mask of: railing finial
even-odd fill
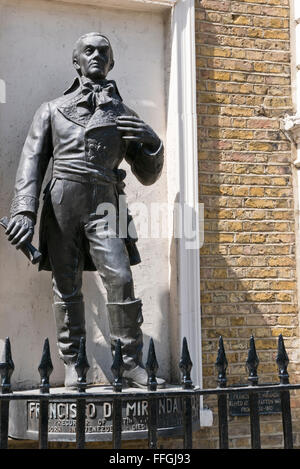
[[[187,341],[186,337],[183,338],[182,347],[182,351],[181,358],[179,363],[179,367],[182,373],[182,380],[183,388],[186,389],[191,389],[194,387],[191,379],[191,375],[190,375],[193,364],[190,357]]]
[[[257,369],[259,364],[259,360],[256,351],[254,336],[252,335],[250,338],[250,344],[247,361],[246,362],[246,369],[247,367],[249,373],[248,380],[250,384],[254,386],[258,384],[258,380]]]
[[[280,334],[278,338],[278,350],[277,354],[276,361],[278,367],[280,382],[280,384],[289,384],[289,375],[287,371],[287,367],[289,363],[289,359],[286,351],[282,334]]]
[[[10,379],[15,367],[12,358],[10,341],[8,337],[5,339],[4,352],[4,361],[0,363],[0,372],[1,378],[0,393],[4,394],[6,393],[10,393],[11,391],[11,384]]]
[[[50,350],[49,341],[47,337],[44,342],[44,344],[41,361],[38,367],[38,369],[40,376],[41,380],[40,385],[40,389],[42,393],[46,393],[49,392],[50,385],[49,382],[49,378],[53,370],[53,366],[50,353]]]
[[[216,367],[218,371],[218,383],[219,387],[226,387],[227,382],[226,371],[228,366],[228,362],[226,356],[223,340],[222,336],[219,337],[219,342],[217,358],[215,364]]]
[[[157,389],[157,385],[156,374],[159,367],[156,356],[154,342],[152,338],[150,338],[150,340],[148,354],[146,365],[146,369],[148,376],[148,390],[151,391],[156,391]]]

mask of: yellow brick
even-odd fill
[[[266,235],[262,234],[252,234],[251,237],[251,242],[256,243],[264,243],[266,239]]]
[[[260,187],[251,187],[249,193],[250,196],[264,196],[264,188]]]
[[[207,65],[206,63],[206,59],[204,59],[200,57],[196,57],[196,67],[200,68],[204,68],[205,69]]]
[[[214,210],[214,217],[216,217],[220,219],[229,219],[233,218],[233,211],[231,210],[226,209],[222,209],[217,212],[217,214]]]
[[[275,30],[266,30],[264,33],[264,38],[267,39],[272,39],[285,40],[289,40],[289,35],[287,32]]]
[[[239,243],[249,243],[250,241],[250,235],[248,234],[244,234],[238,233],[236,236],[236,242]]]
[[[241,73],[236,72],[232,73],[231,80],[233,81],[240,82],[244,82],[248,79],[247,78],[246,74],[242,73]]]
[[[235,116],[242,117],[250,117],[254,115],[254,110],[250,108],[244,107],[245,108],[236,106],[233,107],[227,106],[223,109],[222,110],[222,114],[225,115],[235,117]]]
[[[245,140],[252,139],[253,137],[253,131],[234,130],[227,130],[223,131],[223,137],[227,139],[240,139]]]
[[[236,265],[241,267],[246,266],[251,266],[252,264],[252,259],[249,257],[239,257],[237,260]]]
[[[215,47],[202,46],[200,49],[200,55],[208,56],[213,57],[229,57],[231,56],[231,52],[230,49]]]
[[[242,222],[236,221],[229,222],[227,221],[220,221],[218,225],[220,229],[228,231],[241,231],[243,230],[243,226]]]
[[[247,16],[238,15],[234,15],[233,22],[234,24],[241,25],[251,25],[252,23],[252,18]]]
[[[294,305],[284,304],[279,308],[281,308],[281,312],[284,313],[297,313],[297,307]]]
[[[230,79],[230,73],[225,71],[222,71],[213,70],[209,71],[210,75],[209,74],[210,79],[214,80],[223,81],[229,81]]]
[[[204,103],[215,103],[230,104],[230,98],[229,96],[225,94],[209,93],[202,93],[199,97],[199,102]]]
[[[232,53],[231,54],[232,58],[241,59],[247,58],[246,57],[246,52],[243,50],[236,49],[232,49]]]
[[[289,293],[283,292],[279,292],[278,294],[277,292],[276,298],[278,301],[289,302],[291,301],[291,295]]]
[[[254,198],[252,199],[247,199],[245,202],[245,207],[250,208],[255,208],[259,209],[266,208],[274,208],[275,201],[268,199],[258,199]]]
[[[280,185],[278,186],[284,185],[288,185],[286,184],[290,181],[289,180],[288,178],[281,177],[277,177],[279,178],[272,178],[272,183],[275,185]]]
[[[258,350],[266,350],[277,349],[277,342],[276,340],[264,339],[266,340],[261,339],[257,339],[255,342],[257,351]]]
[[[248,302],[249,301],[260,302],[269,302],[273,301],[275,297],[274,293],[268,292],[250,292],[246,294]]]
[[[272,144],[263,142],[253,142],[249,144],[249,150],[252,151],[258,151],[267,152],[272,151],[273,147],[272,148]]]
[[[233,195],[233,187],[229,186],[220,186],[220,188],[219,189],[221,194],[226,195]]]
[[[272,332],[272,336],[278,337],[281,333],[283,336],[290,337],[296,336],[297,332],[296,330],[291,328],[292,329],[286,328],[280,327],[282,328],[276,328],[272,329],[271,334]]]
[[[230,322],[231,326],[243,326],[245,323],[245,317],[243,316],[235,316],[230,318]]]
[[[243,197],[244,196],[248,196],[249,189],[247,188],[249,187],[245,187],[242,186],[234,188],[234,194],[235,196],[239,196]]]
[[[263,278],[269,278],[276,277],[277,275],[277,270],[275,269],[263,269],[257,268],[255,269],[249,269],[247,272],[248,275],[246,275],[250,277]]]
[[[213,274],[213,278],[227,278],[228,274],[227,276],[227,269],[214,269]]]
[[[287,316],[289,315],[285,315],[283,316],[279,316],[278,319],[278,325],[284,326],[284,325],[288,326],[292,326],[295,325],[295,318],[293,317]]]
[[[239,281],[237,285],[237,289],[240,291],[248,291],[253,289],[253,281],[247,280],[245,280],[239,279]]]
[[[273,282],[271,283],[271,287],[272,289],[281,290],[294,290],[296,287],[296,283],[293,281],[286,281],[280,280],[282,281],[277,280],[279,281]]]

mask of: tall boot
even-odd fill
[[[142,360],[143,336],[141,326],[143,322],[142,309],[142,304],[141,300],[137,299],[129,302],[107,303],[110,330],[111,349],[114,356],[117,340],[121,339],[122,352],[125,369],[123,376],[131,386],[144,388],[147,387],[148,377],[147,373],[143,365]],[[157,378],[158,384],[162,388],[164,384],[164,380]]]
[[[65,371],[65,382],[64,380],[65,387],[71,388],[76,388],[77,384],[77,373],[75,369],[75,365],[79,351],[80,339],[82,337],[86,337],[85,324],[84,303],[80,302],[68,303],[60,302],[54,304],[53,307],[55,318],[57,334],[57,338],[60,358],[64,361]]]

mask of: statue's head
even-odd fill
[[[105,78],[114,65],[113,53],[111,45],[107,37],[97,32],[92,32],[82,36],[76,41],[73,52],[73,65],[80,76],[84,76],[93,80],[100,80]]]

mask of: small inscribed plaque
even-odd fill
[[[264,391],[258,392],[259,400],[259,415],[265,415],[272,414],[281,412],[281,404],[279,391],[273,390],[268,391]],[[243,392],[241,388],[241,391],[235,392],[229,395],[229,414],[232,416],[246,416],[250,414],[249,401],[249,396],[247,392]]]

